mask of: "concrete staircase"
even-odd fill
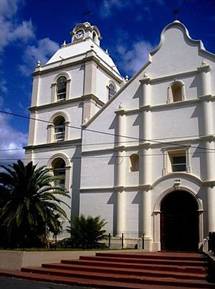
[[[207,261],[204,255],[196,253],[123,253],[97,253],[96,256],[82,256],[77,260],[62,260],[61,263],[49,264],[43,264],[40,268],[32,267],[22,268],[21,272],[16,271],[12,272],[10,276],[25,278],[35,280],[66,284],[74,284],[86,286],[91,286],[99,288],[124,288],[161,289],[177,289],[182,288],[186,289],[197,288],[215,288],[215,284],[207,282]]]

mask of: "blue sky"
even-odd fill
[[[207,50],[215,54],[215,0],[106,0],[81,0],[77,1],[61,0],[0,0],[0,109],[21,114],[28,115],[28,108],[30,104],[32,79],[31,74],[38,59],[44,64],[64,40],[70,42],[70,32],[77,23],[88,21],[99,27],[103,38],[101,45],[104,49],[108,49],[123,76],[133,74],[142,67],[147,58],[148,51],[152,50],[159,42],[161,30],[176,18],[173,11],[178,10],[177,17],[188,29],[192,38],[202,40]],[[3,159],[23,157],[23,150],[18,150],[27,144],[28,120],[5,115],[0,113],[0,164]]]

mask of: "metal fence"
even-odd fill
[[[214,255],[215,253],[215,232],[209,232],[208,247],[208,251],[211,251]]]

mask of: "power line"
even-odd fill
[[[181,143],[173,142],[162,142],[155,139],[145,139],[129,136],[128,136],[117,134],[107,132],[86,128],[83,130],[95,133],[107,135],[116,137],[120,137],[124,138],[133,139],[140,142],[152,142],[157,144],[168,145],[172,145],[184,147],[188,146],[186,145],[182,145]],[[53,123],[52,122],[41,119],[23,115],[24,114],[19,114],[17,113],[0,110],[0,113],[15,116],[13,117],[18,117],[30,120],[33,120],[45,123],[52,124],[53,126]],[[196,148],[208,151],[215,151],[215,149],[210,149],[203,147],[190,145],[190,147],[195,148]],[[82,129],[83,128],[66,124],[64,125],[70,128],[82,130]],[[189,137],[194,137],[192,136],[186,136]],[[184,141],[188,141],[190,140],[186,140]]]
[[[110,145],[112,145],[117,144],[114,142],[108,142],[92,143],[86,143],[84,144],[80,142],[79,143],[73,144],[72,143],[70,147],[74,147],[81,146],[79,147],[90,146]],[[0,149],[0,151],[16,151],[23,150],[23,148],[21,147],[15,147],[17,148]],[[122,144],[133,143],[137,143],[137,141],[120,141],[122,142],[117,142],[118,145],[119,143]],[[198,137],[198,135],[188,135],[190,136],[180,137],[173,137],[176,139],[183,139],[187,137]],[[62,142],[60,142],[54,142],[50,144],[58,144]],[[170,138],[162,138],[162,140],[168,139]],[[159,139],[154,139],[154,141],[158,140]]]
[[[88,156],[74,157],[70,157],[70,159],[75,160],[79,160],[88,158],[89,159],[119,159],[130,158],[131,155],[127,155],[121,156],[113,155],[109,156],[111,155],[107,156]],[[34,157],[34,155],[32,159],[37,161],[44,160],[48,160],[51,158],[49,157]],[[163,154],[161,153],[152,153],[154,154],[148,154],[144,156],[146,157],[163,156]],[[18,160],[21,158],[15,158],[10,157],[12,158],[0,158],[0,160]],[[199,152],[199,154],[205,154],[208,152]],[[215,152],[209,152],[209,154],[214,154]],[[186,153],[189,155],[194,155],[191,153]]]

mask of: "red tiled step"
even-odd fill
[[[206,273],[208,269],[204,266],[182,266],[163,264],[159,265],[155,264],[146,264],[140,263],[142,264],[134,263],[130,263],[122,262],[124,263],[113,262],[109,262],[97,260],[98,259],[94,260],[89,259],[87,260],[62,260],[61,263],[66,264],[73,264],[91,266],[109,267],[114,268],[112,267],[120,268],[137,269],[149,270],[153,270],[173,272],[180,272],[201,273]]]
[[[55,264],[43,264],[42,267],[45,268],[49,268],[53,269],[79,271],[84,270],[84,272],[92,272],[115,273],[127,275],[145,276],[150,277],[169,277],[181,279],[206,280],[207,274],[205,273],[201,273],[179,272],[170,272],[154,270],[154,268],[151,270],[125,268],[111,267],[89,266],[84,265],[61,264],[57,263]]]
[[[105,256],[80,256],[80,260],[97,260],[109,262],[117,262],[122,263],[126,262],[126,263],[153,264],[164,264],[173,265],[192,266],[202,266],[207,265],[207,262],[203,261],[198,261],[180,260],[174,260],[176,259],[166,260],[161,258],[153,259],[145,259],[143,260],[139,258],[135,258],[123,257],[124,258],[112,256],[111,257]]]
[[[190,287],[183,287],[163,285],[138,284],[132,283],[119,282],[111,281],[97,280],[68,277],[53,275],[47,275],[41,274],[20,272],[16,271],[12,271],[0,270],[0,275],[5,276],[9,276],[26,279],[30,280],[51,282],[63,284],[72,285],[92,286],[96,288],[109,289],[164,289],[177,289],[181,288],[186,289],[190,289]],[[195,289],[199,289],[202,287],[195,287]]]
[[[134,253],[116,253],[112,252],[110,253],[106,253],[98,252],[100,253],[96,253],[96,256],[115,257],[125,258],[152,259],[160,259],[169,260],[173,259],[177,260],[181,260],[186,261],[184,260],[193,261],[205,261],[207,260],[205,256],[203,254],[195,253],[175,253],[171,252],[163,253],[159,252],[153,253],[138,253],[140,252]]]
[[[58,276],[67,277],[69,276],[75,278],[82,278],[96,280],[108,281],[123,282],[127,283],[144,284],[164,285],[175,286],[181,286],[181,288],[185,287],[192,288],[215,288],[213,284],[207,282],[202,280],[179,280],[175,278],[161,278],[157,277],[157,278],[142,276],[130,275],[124,276],[120,274],[113,274],[94,272],[75,271],[67,270],[59,270],[48,268],[23,268],[22,271],[26,273],[28,272],[31,274],[30,272],[38,274],[48,274]],[[52,279],[51,277],[50,275],[50,279]]]

